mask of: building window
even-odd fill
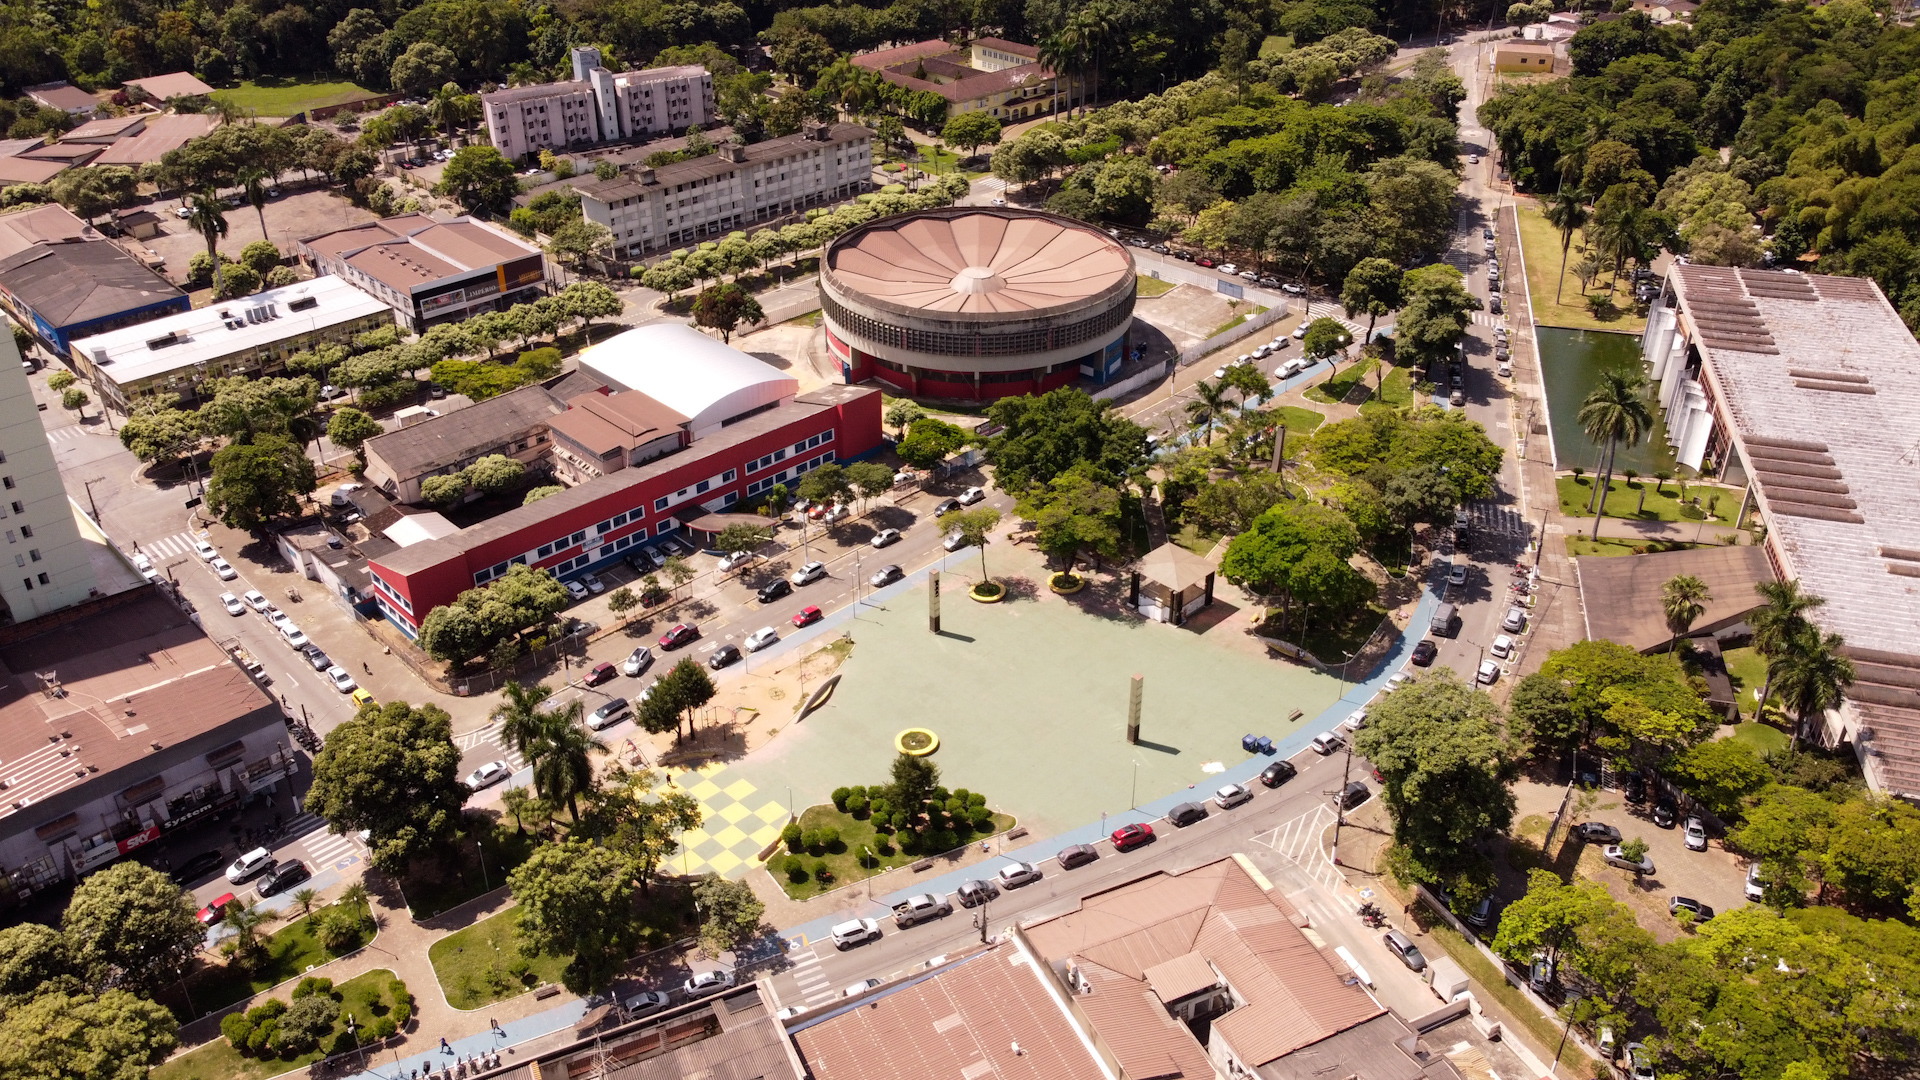
[[[36,562],[41,561],[41,553],[36,549],[30,549],[29,554],[30,560]]]
[[[38,574],[38,579],[41,585],[50,585],[50,579],[47,573],[41,572],[43,573]]]
[[[10,476],[0,477],[0,485],[3,485],[6,490],[11,490],[15,488],[14,479]]]
[[[33,581],[29,578],[23,578],[22,580],[26,590],[31,592],[33,588]]]
[[[25,538],[30,538],[34,535],[30,525],[23,525],[21,528],[21,535]]]

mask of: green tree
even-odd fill
[[[84,407],[92,402],[89,396],[84,390],[77,387],[71,387],[62,392],[61,401],[62,408],[75,412],[79,419],[84,420]]]
[[[398,701],[362,708],[357,716],[334,729],[313,762],[313,780],[305,806],[338,834],[368,830],[371,863],[387,873],[401,873],[413,859],[433,854],[456,834],[469,791],[458,776],[460,752],[451,739],[451,717],[435,705],[414,706]]]
[[[887,404],[883,414],[883,421],[886,425],[894,428],[900,437],[904,438],[909,427],[926,416],[925,410],[910,398],[897,398]]]
[[[623,586],[611,592],[608,598],[609,611],[624,624],[628,621],[628,613],[642,605],[640,599],[631,588]]]
[[[630,770],[616,763],[609,769],[598,786],[587,796],[588,808],[579,828],[634,860],[640,871],[642,892],[648,891],[650,879],[656,867],[665,864],[679,848],[679,838],[702,825],[702,813],[698,799],[675,787],[659,790],[660,775],[646,770]]]
[[[15,1002],[32,996],[37,993],[63,989],[71,992],[81,988],[66,937],[58,930],[43,924],[27,922],[0,929],[0,1002]]]
[[[280,252],[276,245],[267,240],[257,240],[248,243],[242,250],[239,262],[263,277],[280,263]]]
[[[1447,264],[1435,264],[1406,271],[1402,280],[1403,302],[1395,329],[1396,359],[1430,365],[1453,354],[1470,320],[1470,313],[1482,309],[1481,301],[1466,290],[1461,271]]]
[[[131,205],[136,197],[138,178],[133,169],[117,166],[89,166],[66,170],[54,176],[49,186],[49,192],[54,199],[91,225],[100,216]]]
[[[1844,653],[1844,640],[1838,635],[1809,628],[1793,641],[1786,654],[1768,664],[1769,681],[1778,689],[1783,707],[1796,719],[1793,744],[1797,748],[1800,739],[1812,733],[1816,719],[1840,705],[1842,697],[1855,678],[1854,666]]]
[[[906,464],[923,469],[932,469],[966,444],[969,436],[966,430],[954,424],[931,417],[920,416],[910,419],[910,431],[896,446],[896,453]]]
[[[1774,783],[1762,787],[1744,807],[1744,819],[1728,831],[1726,845],[1760,862],[1764,902],[1777,910],[1803,905],[1811,879],[1821,875],[1832,829],[1837,817],[1837,803],[1819,794],[1788,784]]]
[[[518,184],[512,164],[492,146],[469,146],[458,149],[445,167],[434,193],[453,197],[468,211],[488,210],[498,211],[507,206],[518,191]]]
[[[710,873],[694,886],[694,897],[702,917],[699,935],[701,947],[711,957],[736,949],[759,932],[765,907],[745,882],[735,882]]]
[[[1364,342],[1371,343],[1377,319],[1399,308],[1402,302],[1402,272],[1392,261],[1382,258],[1366,258],[1357,263],[1347,275],[1342,285],[1341,302],[1348,317],[1356,319],[1363,314],[1369,319]]]
[[[212,476],[206,491],[206,506],[230,528],[255,531],[276,517],[299,514],[301,497],[311,494],[317,485],[314,465],[292,440],[282,435],[262,434],[250,444],[231,444],[212,455]]]
[[[620,972],[638,940],[633,913],[638,868],[630,857],[583,839],[570,838],[564,842],[541,845],[509,875],[509,888],[520,910],[518,930],[524,952],[571,956],[561,980],[572,993],[583,994],[604,992]]]
[[[0,1012],[0,1075],[25,1078],[59,1077],[63,1080],[139,1080],[178,1045],[176,1019],[166,1007],[127,991],[113,989],[97,995],[62,992],[44,993]]]
[[[725,282],[707,288],[696,296],[692,310],[695,323],[700,326],[720,331],[724,341],[730,341],[731,334],[743,323],[750,327],[764,320],[765,315],[757,300],[737,283]]]
[[[584,728],[584,703],[577,698],[549,714],[529,749],[533,783],[541,798],[555,804],[566,802],[572,819],[579,819],[578,797],[592,791],[594,784],[592,756],[609,753],[608,745]]]
[[[961,546],[974,546],[981,553],[983,582],[991,582],[984,555],[989,535],[1001,522],[1000,510],[985,506],[970,508],[964,508],[948,512],[938,519],[938,524],[944,533],[958,533],[963,542]]]
[[[1694,574],[1680,574],[1668,579],[1662,584],[1661,597],[1664,617],[1673,636],[1669,648],[1677,648],[1678,637],[1687,633],[1694,621],[1704,613],[1706,603],[1712,599],[1711,592],[1706,583]]]
[[[196,192],[191,198],[191,213],[187,221],[188,226],[200,234],[206,243],[208,259],[213,263],[213,285],[215,293],[219,293],[222,283],[222,266],[217,249],[218,241],[227,235],[229,227],[216,191]]]
[[[538,707],[551,696],[551,689],[544,684],[526,685],[509,679],[503,687],[500,702],[489,712],[489,720],[498,727],[497,737],[526,758],[548,723],[546,714]]]
[[[1299,584],[1313,584],[1313,594],[1344,600],[1356,592],[1363,577],[1346,562],[1358,549],[1358,532],[1339,511],[1304,500],[1279,503],[1259,516],[1249,530],[1233,538],[1221,563],[1222,575],[1261,594],[1280,597],[1284,621],[1289,621],[1296,600],[1311,608],[1308,598],[1295,595],[1296,571],[1303,571]],[[1339,614],[1337,607],[1327,613]]]
[[[561,485],[544,485],[531,488],[526,492],[522,505],[529,505],[540,500],[561,493],[567,489]]]
[[[907,812],[910,820],[920,814],[939,786],[940,774],[938,766],[927,757],[898,754],[891,767],[887,796],[891,805]]]
[[[453,664],[486,654],[498,642],[545,624],[572,601],[564,586],[548,572],[517,564],[485,586],[461,593],[454,603],[433,608],[422,623],[419,645],[429,656]]]
[[[994,146],[1000,143],[1002,135],[1002,124],[999,119],[983,111],[973,111],[950,117],[942,128],[941,137],[948,146],[967,147],[969,157],[975,156],[980,145]]]
[[[336,445],[356,454],[360,453],[366,441],[385,432],[383,426],[365,413],[352,407],[345,407],[336,411],[329,421],[327,429],[328,438]]]
[[[1605,513],[1605,494],[1611,479],[1617,448],[1623,443],[1629,447],[1636,446],[1650,434],[1654,425],[1651,411],[1646,399],[1646,384],[1643,377],[1617,369],[1603,371],[1601,382],[1583,401],[1577,417],[1589,441],[1604,448],[1601,469],[1596,487],[1593,538],[1597,539],[1601,519]]]
[[[1052,560],[1058,558],[1064,570],[1072,572],[1075,557],[1083,548],[1109,560],[1118,560],[1121,541],[1119,492],[1079,470],[1069,470],[1043,487],[1037,484],[1022,494],[1016,505],[1016,514],[1033,525],[1037,547]]]
[[[480,458],[463,471],[470,486],[486,495],[500,495],[517,487],[525,480],[525,465],[517,459],[500,454],[492,454]]]
[[[1510,730],[1517,742],[1537,755],[1558,751],[1570,746],[1582,733],[1581,723],[1572,706],[1568,689],[1563,681],[1543,672],[1537,671],[1522,678],[1510,692],[1507,705]]]
[[[1263,405],[1273,397],[1273,387],[1262,372],[1254,365],[1237,363],[1228,366],[1219,382],[1222,389],[1231,390],[1238,394],[1243,407],[1256,400]],[[1266,418],[1261,417],[1263,425]]]
[[[882,463],[869,461],[852,463],[844,470],[851,490],[861,502],[863,511],[867,502],[892,490],[894,479],[894,470]]]
[[[204,929],[198,923],[191,899],[165,875],[139,863],[124,860],[86,877],[77,886],[65,909],[62,925],[73,962],[92,986],[123,989],[149,994],[176,979],[204,941]]]
[[[986,444],[986,459],[996,467],[996,482],[1003,490],[1022,491],[1031,483],[1046,483],[1080,463],[1086,463],[1093,476],[1109,484],[1119,485],[1144,468],[1148,457],[1146,429],[1114,412],[1110,401],[1096,401],[1078,388],[1060,388],[1039,396],[1024,395],[999,399],[988,408],[988,418],[1003,429]]]
[[[605,226],[581,217],[568,220],[552,233],[546,250],[565,266],[576,270],[588,259],[601,255],[611,247],[613,233]]]
[[[1808,613],[1826,604],[1825,598],[1803,590],[1798,579],[1755,583],[1755,590],[1763,600],[1761,607],[1747,618],[1753,630],[1753,648],[1769,662],[1768,676],[1762,692],[1760,713],[1764,713],[1765,704],[1771,700],[1775,673],[1772,665],[1791,653],[1796,643],[1803,640],[1811,625]]]
[[[392,64],[389,72],[391,84],[395,89],[410,96],[425,97],[454,77],[459,70],[460,60],[450,49],[431,41],[418,41],[409,46]]]
[[[1186,403],[1185,408],[1190,426],[1204,431],[1204,445],[1210,446],[1213,427],[1230,405],[1225,389],[1224,380],[1212,384],[1198,379],[1192,387],[1194,397]]]
[[[756,550],[773,539],[773,530],[768,527],[742,522],[727,526],[714,538],[714,546],[716,550],[730,553]]]
[[[1744,799],[1768,784],[1772,775],[1758,754],[1746,743],[1732,739],[1712,739],[1690,747],[1675,755],[1664,765],[1663,774],[1721,819],[1738,817]]]
[[[1433,884],[1465,871],[1486,868],[1478,843],[1510,827],[1515,804],[1509,785],[1518,775],[1518,757],[1498,707],[1488,695],[1463,683],[1448,669],[1423,674],[1408,685],[1376,702],[1369,710],[1367,724],[1354,734],[1354,750],[1372,762],[1383,778],[1382,797],[1392,817],[1395,841],[1409,857],[1396,865],[1411,867],[1416,878]]]
[[[1542,212],[1547,221],[1560,233],[1562,241],[1562,263],[1556,289],[1555,304],[1560,302],[1573,233],[1583,230],[1589,218],[1584,192],[1563,187],[1544,206]]]
[[[1333,372],[1337,367],[1336,357],[1342,356],[1351,341],[1351,337],[1345,326],[1335,319],[1328,317],[1322,317],[1311,321],[1301,342],[1303,355],[1315,361],[1330,360],[1328,384],[1332,382]]]

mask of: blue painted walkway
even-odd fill
[[[449,1049],[443,1050],[436,1044],[429,1050],[402,1057],[395,1050],[384,1051],[387,1061],[368,1060],[368,1071],[355,1074],[355,1080],[395,1080],[453,1067],[459,1060],[493,1052],[505,1052],[507,1048],[573,1026],[586,1014],[588,1007],[586,999],[576,999],[552,1009],[516,1020],[506,1021],[497,1028],[464,1038],[448,1040]],[[419,1031],[416,1036],[423,1040],[437,1040],[431,1031]]]

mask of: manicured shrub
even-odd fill
[[[277,1033],[277,1020],[270,1020],[253,1028],[248,1038],[247,1052],[254,1056],[263,1056],[269,1053]]]
[[[848,812],[857,819],[865,819],[870,812],[870,800],[863,796],[854,796],[849,799],[848,806]]]
[[[369,1033],[374,1040],[382,1040],[392,1037],[399,1029],[399,1025],[394,1015],[390,1015],[376,1018],[370,1026]]]
[[[309,996],[317,994],[325,996],[331,996],[333,991],[333,981],[329,978],[310,976],[302,979],[291,994],[292,999],[297,1001]]]
[[[899,830],[907,828],[910,818],[905,810],[895,810],[891,817],[891,824],[895,830]]]
[[[980,793],[972,793],[967,800],[968,806],[977,808],[985,807],[987,803],[986,796]]]
[[[822,835],[824,830],[816,828],[807,830],[803,833],[802,846],[811,854],[818,855],[824,853],[826,842]]]
[[[831,800],[836,809],[844,812],[852,789],[843,786],[833,790],[831,794]]]
[[[388,984],[388,993],[393,999],[396,1005],[405,1005],[410,1008],[414,1001],[403,980],[395,978]]]
[[[782,839],[790,853],[798,854],[803,845],[803,831],[797,822],[793,822],[786,825],[782,831]]]
[[[968,789],[960,788],[952,791],[952,798],[958,800],[963,804],[969,801],[970,793]]]
[[[411,1018],[412,1006],[411,999],[403,1003],[396,1003],[390,1011],[388,1015],[393,1021],[397,1028],[404,1027]]]
[[[865,785],[855,785],[850,789],[849,796],[849,802],[861,799],[869,798],[871,793]]]
[[[890,818],[893,808],[889,800],[882,796],[875,796],[870,799],[869,810],[876,821],[885,818]]]
[[[984,807],[975,807],[973,811],[972,823],[975,830],[979,832],[990,832],[994,825],[992,812]]]
[[[258,1026],[268,1020],[276,1019],[287,1011],[287,1004],[276,999],[269,999],[261,1004],[247,1011],[246,1015],[248,1019]]]
[[[958,838],[952,830],[946,829],[936,829],[923,836],[923,849],[929,853],[938,853],[950,850],[959,844]]]
[[[812,868],[812,874],[815,880],[824,883],[830,883],[833,879],[833,875],[823,860],[816,860]]]
[[[840,831],[835,827],[828,826],[819,829],[819,836],[820,846],[824,849],[833,849],[840,844]]]
[[[895,847],[890,843],[883,839],[877,839],[874,849],[876,854],[882,858],[891,857],[895,852]]]
[[[804,861],[799,855],[788,855],[784,861],[784,870],[790,881],[796,883],[804,882],[808,876]]]
[[[223,1017],[220,1027],[222,1034],[233,1048],[242,1053],[248,1052],[249,1042],[255,1026],[243,1013],[233,1013]]]

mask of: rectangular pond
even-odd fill
[[[1551,420],[1551,432],[1557,465],[1562,471],[1578,467],[1597,473],[1603,449],[1589,442],[1577,417],[1584,399],[1599,385],[1606,370],[1621,370],[1644,376],[1646,369],[1641,354],[1640,337],[1630,334],[1540,326],[1535,329]],[[1677,472],[1676,460],[1655,406],[1655,425],[1648,440],[1635,447],[1617,449],[1615,473],[1631,468],[1646,476],[1660,471]]]

